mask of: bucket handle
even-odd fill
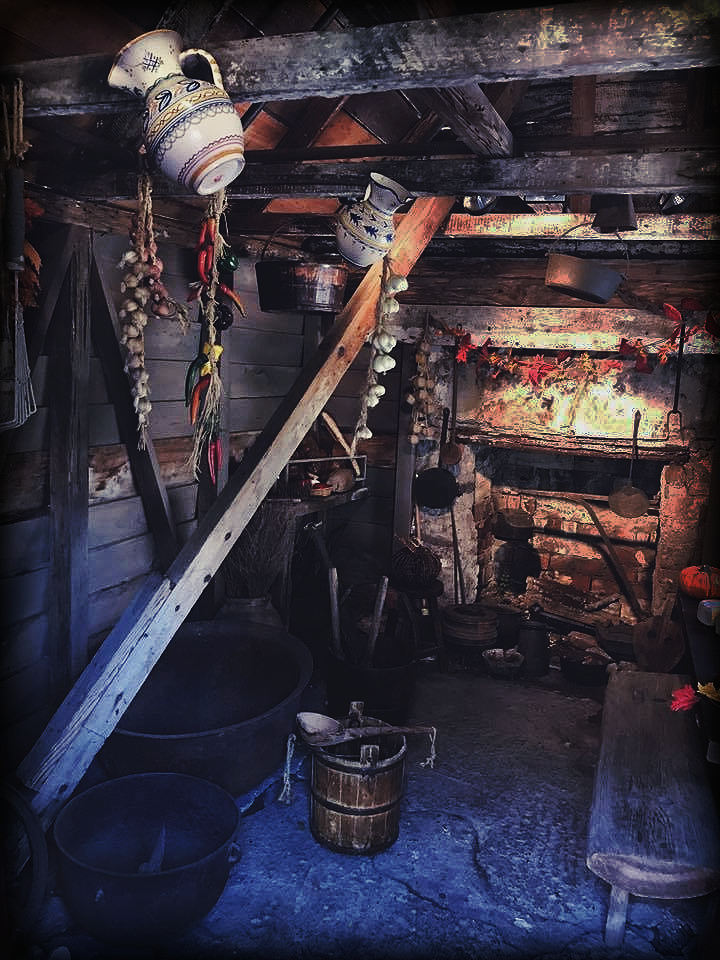
[[[279,224],[267,238],[262,248],[260,256],[260,262],[264,259],[268,247],[278,233],[282,230],[287,229],[297,222],[297,218],[293,217]]]

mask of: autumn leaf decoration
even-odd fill
[[[694,708],[697,704],[701,702],[701,698],[705,697],[720,705],[720,686],[717,686],[715,682],[709,682],[705,684],[698,683],[696,688],[688,684],[672,692],[672,697],[670,709],[675,712],[688,711]]]
[[[672,304],[664,303],[652,312],[660,313],[675,324],[668,339],[647,344],[641,339],[630,340],[623,337],[617,349],[619,359],[609,358],[593,361],[586,355],[587,374],[606,373],[611,369],[620,369],[628,361],[633,362],[635,373],[652,374],[654,367],[650,357],[655,357],[660,365],[666,364],[670,355],[678,352],[680,337],[687,313],[706,312],[704,326],[696,325],[684,328],[684,343],[688,342],[693,336],[704,333],[714,338],[720,337],[720,310],[706,309],[696,298],[683,298],[679,309]],[[468,363],[471,352],[476,354],[476,369],[490,368],[490,376],[495,379],[501,373],[518,374],[535,388],[542,388],[548,379],[557,379],[557,374],[571,352],[559,351],[555,358],[550,360],[540,355],[525,360],[513,355],[512,349],[505,352],[493,347],[489,337],[481,344],[474,342],[472,336],[460,326],[449,328],[444,326],[442,332],[456,337],[456,360],[460,363]]]

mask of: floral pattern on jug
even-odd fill
[[[137,37],[120,50],[108,77],[109,85],[132,93],[146,101],[143,116],[143,141],[151,162],[170,178],[202,195],[213,193],[225,187],[239,175],[244,166],[244,135],[240,118],[224,88],[218,65],[210,54],[200,49],[181,50],[182,38],[173,30],[155,30]],[[191,55],[204,59],[212,72],[213,83],[188,77],[181,71]]]
[[[394,240],[393,213],[404,203],[413,198],[412,194],[399,184],[378,173],[371,173],[369,185],[363,200],[343,207],[338,214],[336,229],[336,239],[338,248],[343,257],[354,266],[366,267],[382,259],[390,248]]]

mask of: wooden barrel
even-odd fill
[[[468,670],[484,673],[485,667],[482,655],[483,651],[497,646],[497,634],[498,618],[496,613],[483,605],[475,603],[448,605],[442,610],[442,622],[443,636],[449,658]]]
[[[256,263],[255,267],[260,309],[264,312],[283,311],[338,313],[342,308],[349,268],[342,263],[317,263],[288,260],[261,260]]]
[[[394,734],[361,741],[356,741],[313,752],[310,801],[311,830],[315,839],[336,852],[370,854],[385,849],[394,843],[399,835],[400,803],[404,787],[406,745],[405,736]],[[381,723],[373,718],[363,717],[363,725]]]

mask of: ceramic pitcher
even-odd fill
[[[223,86],[218,64],[210,54],[200,49],[181,50],[182,38],[173,30],[155,30],[142,35],[125,45],[118,53],[108,78],[109,85],[131,92],[144,100],[143,129],[144,144],[151,162],[170,178],[202,195],[213,193],[225,187],[237,177],[244,167],[244,135],[240,119]],[[190,55],[203,58],[211,69],[213,84],[184,76],[183,67]]]
[[[336,229],[336,242],[341,255],[350,263],[359,267],[366,267],[383,258],[392,245],[394,238],[393,213],[405,202],[414,196],[398,183],[378,173],[371,173],[369,186],[362,201],[342,207],[338,215]]]

